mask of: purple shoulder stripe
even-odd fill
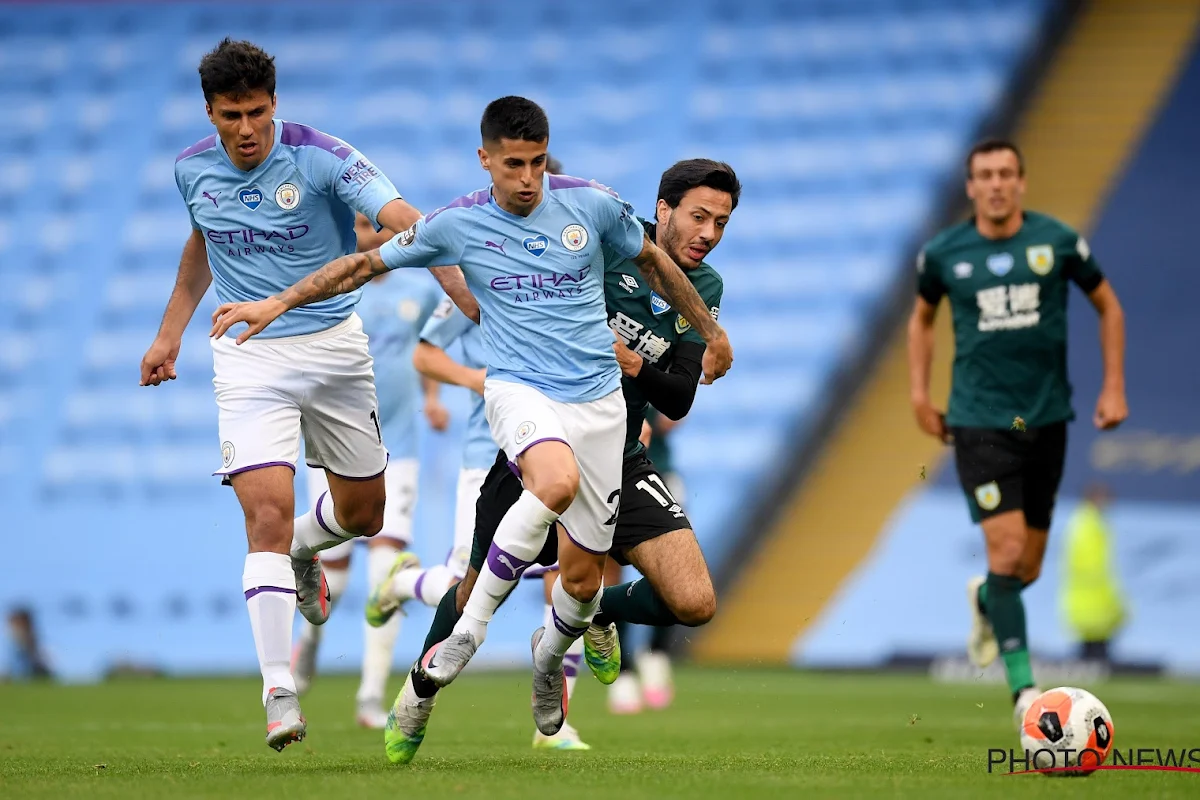
[[[617,193],[612,189],[594,180],[588,180],[571,176],[551,174],[548,177],[549,190],[589,187],[599,189],[606,192],[615,197],[618,197]]]
[[[490,188],[479,190],[475,192],[458,198],[446,206],[437,209],[426,215],[425,220],[426,223],[430,222],[436,216],[449,209],[456,208],[464,208],[488,204],[490,200]]]
[[[208,136],[192,145],[181,152],[176,159],[176,163],[182,160],[190,157],[212,148],[216,145],[217,139],[216,133]]]
[[[311,146],[325,150],[342,160],[348,157],[353,151],[345,142],[308,126],[284,121],[280,143],[294,147]]]

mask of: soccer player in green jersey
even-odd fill
[[[1025,611],[1020,592],[1039,576],[1065,456],[1067,425],[1074,417],[1067,371],[1067,283],[1076,283],[1099,313],[1105,379],[1092,419],[1099,430],[1115,428],[1128,416],[1124,380],[1124,319],[1117,296],[1101,272],[1083,237],[1053,217],[1022,209],[1025,181],[1023,159],[1016,145],[995,139],[980,142],[968,154],[966,191],[974,206],[973,218],[942,231],[927,243],[918,257],[918,296],[908,326],[911,403],[921,430],[954,445],[958,475],[974,522],[982,525],[987,549],[988,575],[970,580],[967,593],[974,622],[967,649],[972,662],[982,668],[1002,655],[1018,721],[1037,694],[1027,648]],[[931,403],[929,388],[936,310],[944,295],[948,300],[954,325],[955,353],[948,411],[944,414]]]

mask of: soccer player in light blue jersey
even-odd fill
[[[422,331],[413,359],[415,367],[427,378],[443,383],[465,387],[473,392],[470,418],[464,440],[462,467],[459,476],[456,501],[453,548],[447,563],[422,570],[407,569],[398,561],[392,576],[373,590],[369,605],[378,609],[380,618],[395,612],[408,600],[415,599],[436,609],[449,588],[467,575],[475,537],[477,504],[482,502],[481,489],[496,459],[498,447],[493,438],[485,414],[484,391],[486,364],[481,329],[446,299]],[[557,733],[549,737],[535,730],[534,747],[539,749],[578,750],[591,749],[567,721]],[[583,657],[584,643],[581,637],[572,645],[563,660],[568,702],[575,687],[578,669]],[[553,575],[546,584],[546,624],[551,625]],[[460,360],[456,360],[446,351],[457,342],[461,351]],[[525,577],[534,575],[531,569]]]
[[[438,383],[422,379],[413,366],[412,355],[421,330],[445,296],[434,279],[423,271],[406,271],[378,277],[366,287],[357,308],[374,362],[381,432],[390,457],[384,475],[386,498],[381,531],[367,541],[368,587],[382,582],[389,573],[410,572],[420,567],[416,555],[407,551],[412,542],[412,522],[418,487],[418,419],[421,399],[437,408]],[[356,723],[362,727],[383,729],[387,716],[383,699],[400,625],[399,615],[378,626],[364,624],[364,646],[361,681],[356,698]],[[301,621],[301,633],[291,661],[299,695],[307,691],[315,674],[317,651],[324,627]],[[328,586],[331,606],[336,606],[348,583],[351,554],[356,540],[351,539],[319,553]],[[324,469],[306,469],[310,503],[330,489]],[[464,315],[473,329],[478,327]],[[444,302],[454,307],[449,297]]]
[[[382,526],[385,499],[384,470],[387,459],[379,424],[371,358],[360,319],[354,313],[357,291],[287,313],[270,333],[249,347],[237,347],[232,337],[212,339],[222,463],[216,474],[232,486],[245,514],[249,550],[243,573],[243,587],[262,676],[268,745],[279,750],[307,733],[289,666],[292,622],[296,608],[313,624],[322,624],[329,613],[328,590],[315,552],[355,536],[373,536]],[[181,256],[177,280],[157,335],[141,363],[141,385],[156,385],[174,378],[182,334],[211,282],[221,302],[255,300],[280,291],[325,262],[355,251],[355,211],[379,227],[404,231],[420,216],[369,160],[348,144],[309,127],[275,119],[275,61],[254,44],[226,39],[200,61],[199,73],[207,113],[217,132],[181,152],[174,171],[193,229]],[[317,499],[314,509],[294,521],[293,475],[301,429],[305,433],[307,462],[328,471],[329,492]],[[466,304],[472,303],[456,267],[435,273],[450,294]]]
[[[683,271],[646,236],[631,207],[606,187],[585,180],[545,174],[550,125],[541,107],[522,97],[505,97],[489,103],[481,122],[480,165],[491,174],[492,187],[461,198],[420,220],[376,251],[341,257],[273,298],[221,305],[214,314],[214,335],[222,335],[237,323],[248,323],[237,339],[245,342],[292,309],[355,290],[373,276],[390,269],[456,263],[463,266],[467,284],[479,302],[486,355],[485,411],[493,435],[522,477],[524,491],[500,523],[486,563],[451,636],[422,656],[422,669],[433,683],[443,687],[455,678],[483,641],[493,612],[541,550],[548,526],[557,520],[565,531],[559,546],[561,572],[553,591],[553,626],[536,630],[533,637],[533,717],[540,732],[556,734],[566,719],[562,658],[572,643],[584,633],[599,604],[603,567],[611,543],[619,504],[625,409],[604,301],[602,243],[634,262],[652,288],[682,315],[707,343],[702,365],[706,383],[721,377],[733,363],[730,342]]]

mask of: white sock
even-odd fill
[[[585,640],[581,637],[574,641],[568,649],[563,659],[563,666],[566,683],[566,692],[568,701],[572,697],[583,656]],[[544,607],[543,625],[548,629],[553,626],[553,606],[547,603]]]
[[[464,608],[463,616],[455,625],[453,633],[470,632],[478,645],[482,645],[486,635],[486,627],[498,607],[536,557],[544,545],[548,527],[558,519],[559,515],[548,508],[530,491],[525,490],[499,523],[485,563]]]
[[[561,576],[556,580],[552,590],[553,607],[551,612],[552,624],[546,627],[545,632],[533,656],[540,670],[547,671],[555,669],[563,662],[565,655],[572,644],[582,636],[598,609],[603,590],[603,585],[589,602],[583,603],[570,596],[562,587]]]
[[[331,612],[345,591],[349,578],[349,569],[331,569],[325,565],[323,569],[329,591]],[[316,644],[321,641],[324,626],[315,626],[308,622],[304,617],[300,617],[301,632],[300,639]]]
[[[293,541],[290,550],[292,558],[309,561],[317,552],[330,548],[356,536],[343,529],[336,521],[332,499],[327,491],[318,496],[315,506],[305,514],[295,518]]]
[[[296,591],[294,574],[289,555],[267,552],[257,552],[246,555],[243,574],[243,589],[263,681],[263,705],[271,689],[280,688],[295,692],[295,683],[290,671],[290,655],[292,636],[292,624],[296,609]]]
[[[376,628],[369,625],[364,621],[364,654],[361,683],[357,695],[358,703],[375,702],[382,703],[393,660],[394,648],[400,629],[402,614],[396,613],[383,626]],[[376,545],[368,548],[368,578],[370,586],[374,586],[385,579],[387,574],[400,550],[396,547]]]
[[[451,568],[445,565],[436,565],[427,569],[409,569],[400,571],[393,579],[392,589],[396,596],[406,599],[413,598],[428,606],[436,608],[450,586],[457,578]]]

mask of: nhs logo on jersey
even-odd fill
[[[655,292],[651,292],[651,305],[653,314],[657,316],[664,313],[670,309],[670,305]]]
[[[255,210],[261,203],[263,199],[263,192],[257,188],[242,189],[237,195],[241,203],[250,210]]]
[[[1010,272],[1014,265],[1014,258],[1011,253],[1006,252],[989,255],[986,260],[986,265],[989,271],[999,277],[1002,277]]]
[[[525,238],[522,243],[524,248],[533,255],[539,258],[548,250],[549,240],[545,235],[537,235],[539,236]]]

